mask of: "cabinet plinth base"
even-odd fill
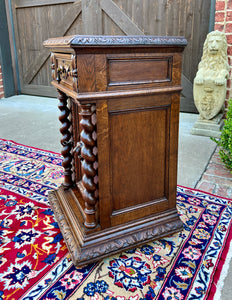
[[[182,230],[183,225],[177,213],[176,208],[165,211],[145,218],[104,229],[101,229],[100,226],[94,230],[86,230],[83,224],[84,220],[78,200],[77,198],[76,200],[72,189],[65,191],[61,186],[58,190],[49,193],[49,200],[68,248],[73,262],[75,266],[79,266],[96,261],[103,258],[146,243],[153,240]]]

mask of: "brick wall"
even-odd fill
[[[4,97],[4,93],[3,82],[2,75],[1,62],[0,63],[0,98],[3,98]]]
[[[226,103],[226,107],[227,107],[229,98],[232,98],[232,0],[216,0],[215,19],[215,25],[214,29],[220,31],[225,32],[227,38],[228,46],[228,60],[230,67],[230,76],[227,85]]]

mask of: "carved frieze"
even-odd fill
[[[176,36],[171,37],[165,36],[166,37],[152,36],[98,36],[86,36],[76,35],[78,36],[74,36],[70,43],[73,46],[89,45],[90,46],[104,46],[110,45],[108,46],[139,45],[176,45],[178,46],[183,45],[183,46],[187,45],[187,42],[185,38],[179,37],[174,37]]]
[[[92,36],[84,35],[75,35],[73,36],[56,38],[52,38],[43,42],[43,46],[53,48],[51,47],[73,46],[77,47],[82,46],[124,46],[131,45],[129,46],[144,45],[158,45],[187,46],[187,41],[184,37],[166,36],[109,36],[98,36],[90,35]]]

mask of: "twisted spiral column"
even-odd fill
[[[61,112],[59,118],[61,125],[60,131],[62,135],[61,143],[63,147],[61,153],[63,157],[63,160],[62,165],[64,169],[64,180],[63,185],[65,190],[69,189],[73,184],[72,177],[72,157],[73,159],[71,152],[72,148],[71,133],[70,131],[71,127],[71,123],[68,117],[69,117],[70,111],[67,105],[68,98],[65,93],[61,92],[63,91],[58,90],[59,94],[58,98],[60,102],[59,103],[58,108],[59,108]]]
[[[97,174],[97,171],[95,166],[97,159],[96,154],[97,156],[96,149],[96,140],[93,134],[95,130],[95,124],[92,123],[93,107],[91,104],[81,105],[81,110],[79,114],[80,116],[80,123],[82,130],[80,134],[80,139],[82,143],[81,152],[82,161],[81,165],[82,173],[82,184],[84,189],[83,194],[83,198],[85,202],[85,211],[86,219],[84,225],[88,228],[93,228],[97,226],[96,209],[97,200],[96,193],[97,187],[97,183],[95,179]]]

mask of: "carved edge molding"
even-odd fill
[[[73,236],[69,225],[64,216],[63,211],[57,198],[54,191],[52,191],[48,193],[48,199],[52,209],[55,215],[56,220],[58,223],[63,236],[70,253],[73,257],[77,257],[79,253],[78,248],[78,246]]]
[[[72,252],[74,260],[74,264],[79,262],[83,264],[87,261],[89,262],[98,260],[101,258],[106,257],[121,251],[125,251],[138,245],[144,244],[149,242],[157,237],[166,236],[181,230],[184,226],[180,220],[175,220],[165,224],[159,224],[152,228],[146,228],[138,232],[134,233],[129,233],[125,236],[120,238],[120,237],[112,239],[108,239],[104,242],[90,246],[86,249],[82,249],[79,257],[75,257]]]
[[[183,229],[183,224],[176,213],[176,217],[171,216],[170,219],[162,223],[154,224],[154,227],[149,227],[143,228],[136,232],[129,232],[126,236],[114,238],[108,238],[98,244],[94,243],[92,245],[84,246],[80,247],[81,241],[77,241],[67,221],[64,216],[60,203],[56,196],[55,192],[49,192],[48,198],[55,215],[57,221],[60,227],[63,236],[70,253],[73,262],[75,266],[79,266],[83,265],[87,263],[93,262],[103,258],[114,254],[131,248],[143,243],[144,244],[158,237],[166,236],[179,231]]]
[[[131,232],[126,236],[117,238],[112,240],[108,240],[98,245],[93,245],[92,247],[88,247],[88,249],[84,249],[80,256],[80,260],[90,260],[96,258],[109,256],[115,253],[126,250],[130,248],[135,247],[139,244],[148,242],[157,237],[161,237],[163,235],[168,235],[182,229],[183,225],[180,220],[175,220],[165,224],[159,224],[152,228],[146,228],[138,232],[132,234]]]
[[[50,38],[47,40],[46,40],[43,42],[43,46],[47,47],[58,46],[64,46],[69,45],[75,36],[74,35],[72,36],[66,36],[62,37]]]
[[[80,35],[75,35],[77,36],[72,36],[53,38],[47,40],[42,43],[46,47],[54,47],[52,46],[60,47],[69,45],[73,47],[84,46],[90,46],[94,47],[99,46],[121,46],[126,45],[124,46],[135,45],[164,45],[187,46],[187,41],[184,37],[178,36],[102,36]]]
[[[187,41],[184,37],[166,36],[163,37],[159,36],[82,36],[78,35],[73,38],[71,42],[71,46],[85,46],[83,45],[96,46],[100,45],[103,46],[116,46],[120,45],[121,46],[126,45],[124,46],[133,45],[170,45],[183,46],[187,45]]]

